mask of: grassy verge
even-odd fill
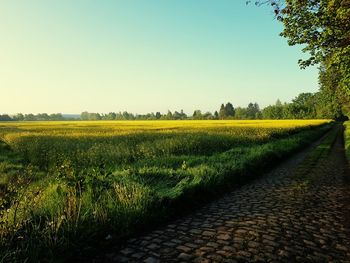
[[[334,143],[341,129],[343,129],[342,125],[337,124],[326,136],[306,157],[303,161],[297,168],[296,173],[295,171],[294,178],[297,179],[294,189],[306,190],[315,182],[317,182],[318,174],[313,172],[312,171],[320,160],[328,157]]]
[[[345,148],[346,154],[348,158],[349,161],[350,159],[350,121],[346,121],[348,122],[344,122],[345,131],[344,134],[345,144]]]
[[[62,163],[47,175],[31,164],[15,166],[17,162],[21,163],[20,158],[11,151],[6,144],[1,144],[3,163],[7,163],[1,171],[2,188],[9,200],[1,208],[1,260],[11,262],[28,260],[33,262],[42,261],[50,261],[59,254],[62,261],[95,252],[94,249],[121,241],[139,231],[147,229],[201,203],[257,176],[264,170],[271,168],[274,163],[285,158],[319,138],[330,129],[331,125],[323,126],[276,138],[256,144],[252,143],[220,152],[215,151],[211,154],[187,156],[175,155],[158,155],[148,160],[138,159],[131,163],[118,168],[105,166],[78,169],[68,160]]]

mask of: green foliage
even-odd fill
[[[225,116],[228,117],[233,117],[235,115],[235,111],[233,106],[229,101],[225,106],[224,108],[225,112]]]
[[[225,119],[227,116],[226,117],[226,112],[224,104],[221,104],[221,105],[218,115],[220,120],[221,119]]]
[[[320,92],[314,93],[302,93],[297,96],[291,103],[285,103],[283,104],[278,100],[275,105],[271,105],[266,107],[262,110],[262,118],[265,119],[329,119],[342,120],[344,117],[341,105],[334,94],[334,91],[324,88]]]
[[[289,45],[303,45],[303,51],[309,53],[309,58],[305,60],[299,60],[300,67],[304,68],[310,65],[321,64],[321,68],[320,72],[321,78],[321,88],[332,89],[337,92],[341,92],[341,101],[348,113],[350,106],[350,9],[350,4],[349,0],[288,0],[284,1],[271,0],[267,1],[257,1],[258,4],[270,3],[274,9],[277,19],[283,22],[284,28],[281,35],[288,39]]]
[[[247,108],[240,107],[234,108],[232,104],[229,101],[226,105],[222,104],[219,111],[218,116],[219,119],[238,119],[242,120],[261,119],[262,117],[261,112],[258,104],[256,103],[249,103],[247,107]]]
[[[7,114],[0,114],[0,121],[11,121],[12,120],[10,116]]]
[[[345,131],[344,135],[345,137],[345,147],[346,155],[347,155],[349,162],[350,160],[350,121],[348,121],[344,123]]]
[[[246,119],[259,119],[259,115],[258,114],[260,113],[260,109],[258,104],[256,103],[249,103],[247,108],[246,111]]]
[[[203,119],[203,116],[201,111],[199,110],[195,110],[193,114],[193,119],[195,120],[199,120]]]
[[[342,103],[348,102],[339,89],[333,89],[339,84],[336,72],[328,70],[321,69],[320,77],[321,91],[316,93],[301,93],[290,103],[284,105],[278,100],[276,105],[268,106],[261,111],[258,103],[250,103],[245,107],[240,107],[234,108],[232,103],[221,104],[220,109],[213,114],[209,111],[204,113],[200,110],[195,110],[191,117],[186,115],[183,110],[171,112],[170,110],[165,114],[161,114],[160,112],[134,115],[125,111],[117,113],[113,112],[105,114],[82,112],[80,116],[80,120],[85,121],[112,120],[205,120],[220,120],[233,119],[242,120],[265,119],[311,119],[315,118],[324,119],[341,119],[343,115]],[[49,114],[44,113],[36,115],[28,114],[24,115],[20,114],[11,117],[7,115],[0,115],[0,121],[33,121],[64,120],[62,114]],[[347,110],[350,111],[350,105]]]

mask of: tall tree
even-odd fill
[[[23,121],[24,119],[24,115],[21,113],[16,114],[13,118],[15,119],[13,120],[19,121]]]
[[[306,60],[299,60],[300,67],[304,68],[310,65],[319,64],[323,67],[322,71],[335,73],[333,80],[337,83],[332,88],[341,92],[343,98],[341,101],[346,108],[350,108],[350,0],[266,0],[255,1],[258,4],[271,4],[278,20],[282,21],[284,28],[281,35],[287,38],[289,45],[295,45],[299,44],[303,45],[303,51],[310,54]]]
[[[219,115],[218,111],[215,111],[214,114],[214,119],[219,119]]]
[[[224,104],[221,104],[221,106],[219,112],[219,119],[225,119],[226,117],[226,110]]]
[[[106,120],[115,120],[116,118],[116,113],[115,112],[111,112],[109,113],[104,116]]]
[[[234,118],[237,119],[247,119],[247,108],[237,107],[236,109]]]
[[[165,119],[170,120],[173,118],[173,115],[171,111],[169,109],[166,115],[164,115]]]
[[[233,105],[229,102],[225,105],[225,113],[226,117],[233,117],[235,113]]]
[[[256,119],[257,116],[260,111],[259,105],[256,103],[252,104],[254,103],[249,103],[246,111],[246,118],[249,119]]]
[[[203,119],[203,118],[201,110],[195,110],[193,114],[193,119],[198,120]]]

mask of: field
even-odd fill
[[[26,258],[33,261],[45,255],[48,259],[62,253],[68,256],[92,253],[93,247],[115,244],[136,232],[163,221],[181,211],[192,208],[202,202],[260,174],[262,170],[270,168],[274,162],[278,161],[315,140],[327,131],[332,125],[329,121],[319,120],[282,120],[280,121],[144,121],[54,122],[8,122],[0,123],[0,241],[1,249],[0,260],[9,261]]]

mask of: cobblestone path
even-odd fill
[[[108,253],[102,261],[111,262],[145,262],[149,263],[162,262],[350,262],[350,253],[349,204],[350,190],[345,178],[349,175],[342,142],[342,132],[340,132],[330,152],[311,163],[306,161],[307,151],[300,153],[278,167],[262,178],[244,186],[203,207],[192,214],[173,222],[136,239],[129,240],[126,246],[120,250]]]

